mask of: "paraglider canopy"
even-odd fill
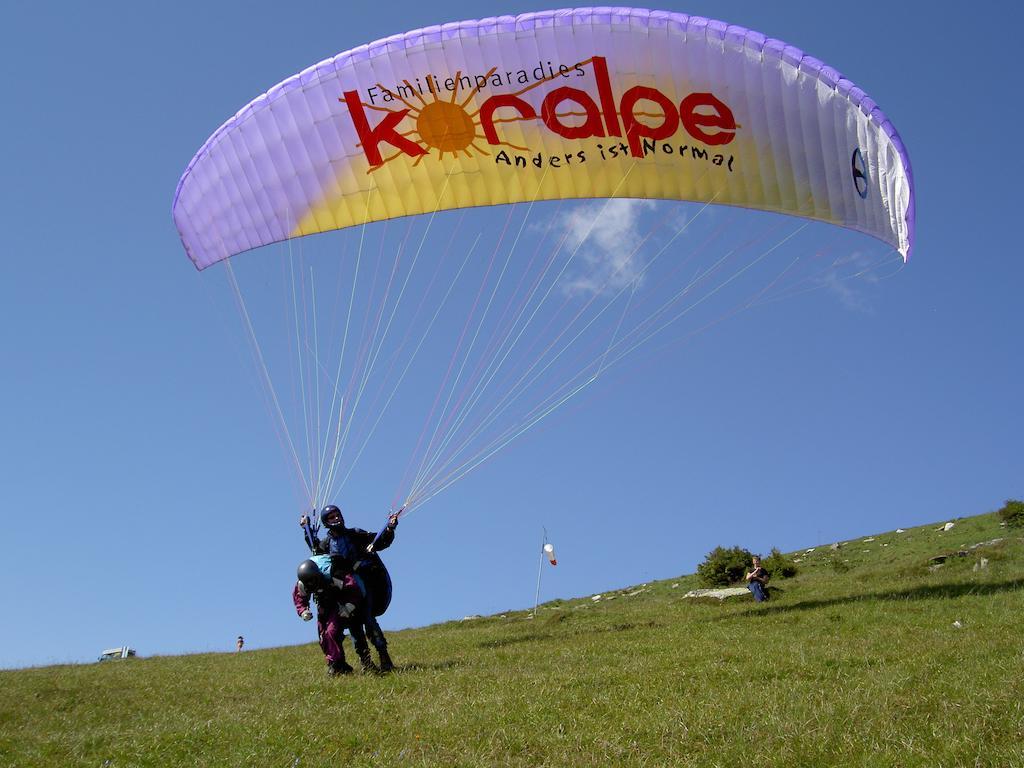
[[[281,83],[243,108],[211,136],[185,170],[174,198],[173,214],[187,253],[199,269],[245,250],[292,237],[391,218],[445,209],[561,198],[614,197],[679,199],[751,207],[829,222],[872,234],[908,257],[913,244],[914,202],[909,157],[895,129],[873,100],[836,70],[793,47],[745,28],[684,14],[629,8],[578,8],[451,23],[408,32],[338,54]]]

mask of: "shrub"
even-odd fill
[[[707,586],[725,586],[742,580],[751,562],[752,554],[747,550],[738,546],[727,548],[719,546],[709,552],[705,559],[697,568],[697,574],[703,584]]]
[[[796,575],[798,569],[796,564],[789,558],[784,555],[776,548],[772,548],[769,556],[762,561],[762,565],[768,572],[771,578],[789,578]]]
[[[1009,527],[1024,527],[1024,501],[1011,499],[1007,500],[1005,504],[997,513],[1001,520]]]
[[[851,565],[837,554],[831,557],[829,564],[835,573],[840,574],[846,573],[851,570]]]

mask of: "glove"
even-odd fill
[[[313,617],[312,613],[308,608],[301,613],[301,617],[303,621],[310,621]]]

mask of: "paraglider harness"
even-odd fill
[[[364,598],[372,608],[372,615],[378,617],[384,614],[389,606],[392,595],[392,583],[387,568],[375,550],[377,544],[387,528],[385,525],[375,536],[367,551],[352,559],[351,566],[351,573]],[[313,515],[307,515],[303,530],[306,543],[319,566],[323,557],[329,557],[332,570],[342,558],[329,554],[329,543],[319,537],[321,525],[315,518],[315,509]]]

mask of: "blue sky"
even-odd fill
[[[545,571],[543,598],[578,596],[690,571],[717,544],[783,550],[990,510],[1024,493],[1020,288],[1024,273],[1017,237],[1019,158],[1015,128],[1023,117],[1012,76],[1020,69],[1012,46],[993,44],[992,26],[1019,24],[1020,10],[974,3],[969,13],[919,13],[909,4],[693,3],[661,7],[727,20],[784,39],[838,68],[875,98],[900,130],[913,162],[918,201],[917,243],[911,263],[885,278],[816,283],[817,290],[752,307],[678,344],[698,324],[682,325],[609,372],[587,391],[402,522],[387,560],[397,588],[384,628],[405,627],[531,605],[542,525],[558,548],[559,566]],[[297,17],[278,3],[11,5],[6,10],[0,57],[7,76],[0,133],[5,183],[0,191],[5,273],[0,283],[0,467],[0,667],[92,660],[104,648],[129,642],[144,655],[230,650],[238,633],[254,648],[313,641],[312,629],[295,618],[287,596],[303,551],[295,522],[302,507],[268,412],[223,269],[197,273],[185,256],[169,215],[174,187],[188,160],[212,131],[249,99],[314,62],[370,40],[437,22],[548,8],[549,4],[403,3],[383,14],[377,4],[307,3]],[[437,384],[423,384],[423,398],[398,399],[337,501],[353,524],[372,529],[382,522]],[[775,218],[719,210],[686,237],[739,228],[765,243],[778,242]],[[269,248],[240,260],[238,275],[255,306],[279,270],[265,268],[282,251]],[[849,255],[885,253],[875,242],[816,228],[801,234]],[[565,231],[586,204],[531,213],[525,236],[536,240],[546,225]],[[675,210],[614,208],[641,235]],[[351,233],[308,240],[310,261],[351,245]],[[488,210],[472,220],[475,231],[495,232],[507,214]],[[429,251],[459,222],[440,218]],[[377,245],[404,230],[397,226],[368,234]],[[442,359],[440,336],[425,349],[424,360]]]

